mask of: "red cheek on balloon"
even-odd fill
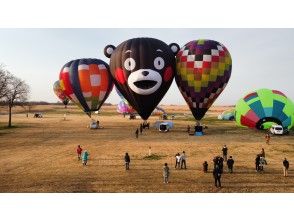
[[[123,69],[119,68],[117,68],[115,72],[115,77],[119,83],[124,84],[126,81],[126,79]]]
[[[171,67],[169,67],[171,66],[167,67],[164,73],[164,81],[166,82],[171,80],[173,76],[173,71]]]

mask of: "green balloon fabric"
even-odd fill
[[[294,103],[281,92],[277,90],[263,89],[258,90],[250,93],[238,101],[235,108],[235,115],[236,123],[240,126],[252,128],[263,129],[267,129],[273,124],[277,124],[281,125],[285,128],[291,129],[294,125]]]

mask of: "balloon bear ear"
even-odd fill
[[[179,45],[175,43],[173,43],[169,44],[169,46],[170,48],[174,54],[175,56],[177,54],[180,49]]]
[[[112,57],[111,56],[111,55],[115,49],[116,47],[112,45],[107,45],[104,49],[104,55],[108,58]]]

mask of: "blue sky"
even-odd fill
[[[283,92],[294,101],[294,73],[293,69],[294,59],[294,29],[199,29],[195,28],[191,29],[98,29],[0,29],[0,63],[4,64],[6,68],[17,76],[25,80],[31,86],[31,93],[30,100],[56,102],[57,100],[52,90],[52,85],[58,78],[61,67],[67,62],[73,59],[80,58],[98,58],[108,62],[109,60],[104,56],[103,51],[104,47],[108,44],[112,44],[116,46],[123,41],[135,37],[152,37],[160,39],[168,44],[174,42],[178,43],[181,47],[187,42],[201,38],[219,41],[227,47],[231,54],[233,62],[233,68],[231,78],[227,86],[215,103],[219,105],[235,104],[237,100],[250,91],[259,88],[267,88],[279,90]],[[186,104],[174,82],[162,101],[161,104]],[[118,103],[119,99],[114,90],[105,102]]]

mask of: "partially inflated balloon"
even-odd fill
[[[110,93],[113,87],[113,83],[109,72],[109,68],[108,64],[101,60],[97,59],[78,59],[69,62],[62,67],[60,74],[60,83],[62,88],[67,96],[75,103],[80,107],[90,116],[92,111],[98,111]]]
[[[271,126],[272,123],[281,125],[285,128],[289,129],[294,126],[294,105],[292,101],[288,98],[281,92],[276,90],[264,89],[259,89],[261,90],[254,91],[248,94],[243,98],[238,101],[235,108],[235,113],[236,121],[239,126],[245,126],[250,128],[265,129]]]
[[[58,80],[54,83],[53,88],[53,90],[56,96],[62,101],[65,106],[68,104],[69,100],[69,99],[65,94],[60,85],[60,81]]]
[[[159,40],[151,38],[133,38],[122,43],[116,48],[111,45],[106,46],[104,50],[105,55],[110,58],[110,70],[115,84],[117,88],[123,96],[144,120],[148,119],[154,109],[161,100],[169,88],[173,80],[175,71],[175,55],[179,48],[178,44],[171,44],[170,46]]]
[[[221,93],[230,79],[232,67],[232,62],[230,54],[226,47],[218,42],[211,40],[196,40],[188,43],[177,53],[177,73],[175,77],[178,86],[192,113],[196,120],[202,119],[206,112]]]
[[[122,102],[121,100],[117,106],[117,112],[123,114],[129,114],[134,112],[133,108],[122,100]]]

